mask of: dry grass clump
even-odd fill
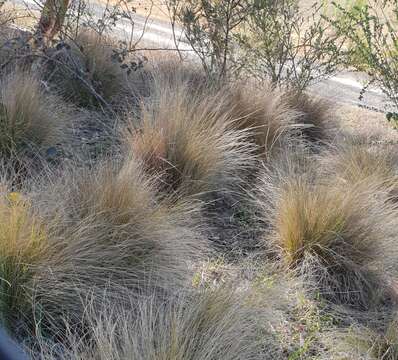
[[[89,30],[83,30],[77,36],[71,44],[71,50],[65,53],[67,56],[60,61],[65,62],[65,66],[57,65],[56,72],[52,76],[64,97],[71,100],[78,105],[84,107],[90,107],[98,105],[98,99],[95,94],[87,85],[91,86],[105,101],[110,102],[118,95],[122,95],[126,88],[126,73],[121,67],[122,64],[112,57],[116,44],[106,36]],[[86,84],[81,79],[82,77]]]
[[[298,117],[296,119],[296,123],[302,125],[301,132],[305,139],[314,143],[323,143],[333,138],[333,132],[336,130],[337,126],[332,114],[332,107],[331,103],[323,98],[320,98],[313,95],[302,92],[290,91],[286,91],[284,94],[284,100],[288,106],[298,113]]]
[[[385,296],[389,280],[397,275],[396,262],[398,249],[395,244],[396,212],[392,205],[384,201],[378,186],[371,182],[367,182],[353,186],[341,186],[328,182],[323,182],[309,173],[279,178],[277,182],[266,177],[262,189],[264,198],[271,199],[264,201],[264,211],[270,225],[270,231],[268,240],[282,262],[287,268],[295,269],[319,286],[321,293],[332,302],[344,304],[362,309],[367,309],[377,303],[381,296]]]
[[[51,252],[39,276],[35,279],[36,301],[47,321],[57,324],[59,317],[67,316],[74,321],[79,321],[84,311],[83,300],[92,296],[99,308],[113,299],[123,302],[126,289],[130,289],[129,298],[138,296],[149,291],[156,291],[160,296],[184,285],[189,281],[193,263],[196,259],[200,259],[206,248],[206,243],[198,233],[195,226],[190,219],[190,213],[195,210],[192,206],[180,204],[170,208],[155,198],[156,191],[143,174],[139,164],[130,159],[120,165],[115,159],[114,164],[100,163],[96,169],[74,171],[70,174],[66,174],[60,184],[45,190],[49,200],[42,203],[43,213],[47,211],[46,218],[55,223],[51,228]]]
[[[203,70],[199,65],[189,61],[182,61],[176,56],[169,55],[165,56],[157,55],[156,59],[150,57],[148,66],[152,81],[153,90],[167,86],[170,88],[177,88],[182,85],[186,85],[186,90],[192,95],[200,96],[200,94],[204,95],[206,93],[208,94],[213,85],[207,77]]]
[[[2,73],[14,71],[17,64],[22,67],[26,64],[26,60],[16,59],[21,55],[26,55],[29,51],[28,41],[29,37],[29,32],[15,29],[15,27],[10,27],[11,23],[7,22],[7,19],[3,20],[0,12],[0,64],[2,68]],[[1,22],[5,21],[5,23]]]
[[[178,94],[184,98],[178,100],[196,113],[200,113],[203,118],[208,118],[210,122],[218,118],[225,122],[225,129],[250,132],[250,140],[258,147],[258,151],[261,155],[270,156],[275,150],[280,149],[302,134],[304,139],[316,142],[327,139],[329,135],[327,131],[331,126],[330,122],[329,104],[319,99],[313,99],[304,94],[297,94],[258,84],[233,81],[228,83],[215,84],[208,80],[200,70],[193,64],[189,62],[180,62],[176,59],[166,58],[149,62],[144,78],[146,79],[147,87],[138,85],[134,82],[129,86],[138,88],[139,97],[149,97],[151,102],[158,106],[166,97],[165,93],[172,98]],[[176,106],[171,100],[170,111]]]
[[[217,191],[230,190],[240,185],[245,174],[253,163],[253,147],[247,142],[247,132],[228,129],[230,113],[224,114],[212,112],[212,104],[205,100],[194,100],[185,86],[167,88],[166,85],[159,93],[159,97],[150,100],[142,109],[140,123],[135,126],[132,122],[129,129],[125,133],[124,140],[131,152],[143,161],[144,166],[149,173],[160,175],[161,186],[169,192],[181,195],[197,195]]]
[[[330,150],[328,154],[323,159],[327,174],[336,174],[338,178],[345,183],[355,184],[367,181],[378,183],[386,188],[390,188],[394,192],[398,191],[397,157],[394,148],[390,146],[371,146],[368,144],[353,140],[336,146]]]
[[[200,66],[188,61],[181,61],[177,55],[158,53],[151,53],[140,54],[147,59],[142,69],[131,74],[129,78],[128,85],[131,92],[139,99],[143,97],[154,96],[163,88],[177,88],[184,86],[191,96],[202,96],[211,90],[211,84]]]
[[[48,242],[48,235],[44,226],[37,217],[33,214],[30,201],[23,194],[16,192],[11,192],[3,184],[0,188],[0,307],[0,322],[15,332],[16,321],[28,316],[31,312],[30,304],[30,285],[35,273],[35,268],[40,262],[47,250]]]
[[[228,280],[208,286],[198,292],[179,293],[161,302],[155,297],[151,296],[138,300],[134,299],[134,309],[128,312],[115,303],[101,312],[92,311],[90,305],[85,315],[90,319],[86,332],[77,336],[70,333],[62,338],[62,343],[56,343],[40,338],[35,354],[38,358],[45,359],[171,359],[288,359],[307,359],[320,357],[328,348],[324,339],[333,327],[334,319],[320,308],[317,303],[306,298],[304,289],[297,279],[282,275],[271,274],[267,265],[263,273],[257,268],[249,283],[243,281],[235,282],[237,287],[226,285],[231,283],[231,268],[225,269]],[[234,269],[243,274],[248,269]]]
[[[215,84],[208,79],[198,66],[188,61],[182,62],[175,58],[170,57],[166,58],[150,58],[141,79],[147,86],[143,86],[140,81],[132,81],[129,87],[137,89],[139,96],[149,97],[153,103],[161,102],[166,93],[172,96],[174,92],[181,93],[184,98],[185,106],[193,108],[196,113],[202,113],[203,118],[208,117],[209,121],[219,118],[223,120],[228,130],[251,131],[251,141],[258,146],[258,153],[269,155],[274,148],[280,148],[292,139],[292,135],[300,134],[301,128],[308,128],[308,124],[302,124],[304,118],[312,123],[326,116],[322,112],[320,102],[312,101],[303,96],[295,98],[292,94],[267,86],[257,84],[234,81]]]
[[[273,148],[280,148],[292,139],[291,135],[296,133],[295,120],[299,114],[285,103],[283,93],[270,87],[264,87],[260,90],[256,89],[254,84],[234,83],[221,89],[218,96],[214,97],[213,103],[214,111],[228,114],[231,121],[231,125],[238,130],[250,130],[253,142],[258,146],[258,151],[262,154],[267,156],[272,153]]]
[[[322,343],[327,350],[322,353],[321,359],[344,360],[355,360],[357,359],[372,360],[384,359],[389,360],[394,360],[398,358],[398,345],[397,320],[389,321],[388,316],[382,319],[384,329],[375,329],[361,324],[355,323],[346,328],[339,328],[324,332],[321,336]]]
[[[87,345],[75,338],[68,339],[71,344],[71,349],[66,346],[61,352],[57,347],[42,344],[41,351],[43,359],[81,359],[114,360],[123,359],[204,360],[202,359],[215,360],[221,359],[230,360],[246,360],[263,358],[261,345],[266,342],[262,338],[258,324],[260,316],[245,301],[245,294],[221,288],[213,291],[209,291],[188,296],[184,295],[176,295],[164,302],[159,303],[156,298],[150,297],[137,303],[134,312],[127,312],[117,307],[92,317],[89,332],[93,334],[91,343]]]
[[[251,130],[252,140],[258,147],[260,153],[266,156],[273,155],[278,151],[301,139],[317,144],[331,139],[335,125],[330,110],[332,105],[323,99],[310,97],[311,95],[274,88],[270,85],[262,85],[250,83],[234,82],[230,84],[221,84],[218,89],[214,87],[209,90],[213,94],[206,100],[212,104],[212,109],[214,113],[228,114],[231,124],[235,129],[244,130]]]
[[[68,125],[69,118],[67,109],[58,98],[45,92],[41,87],[39,79],[32,74],[25,72],[17,71],[3,77],[0,81],[0,150],[1,155],[19,154],[28,152],[33,149],[37,151],[46,147],[54,145],[63,140],[64,130]]]

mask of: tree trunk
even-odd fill
[[[41,15],[38,25],[36,36],[38,42],[37,46],[40,47],[41,46],[48,47],[51,43],[56,35],[61,31],[69,4],[69,0],[46,0]]]

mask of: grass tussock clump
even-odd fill
[[[154,64],[147,64],[128,79],[119,63],[112,58],[113,42],[86,31],[78,36],[74,45],[47,49],[54,61],[45,67],[74,102],[92,109],[80,110],[72,134],[79,150],[52,151],[63,139],[69,116],[64,104],[41,86],[41,81],[30,73],[19,70],[0,78],[0,178],[0,323],[29,350],[32,358],[53,360],[72,359],[104,360],[113,359],[183,360],[318,359],[397,359],[398,350],[397,322],[394,318],[398,301],[398,264],[396,191],[397,187],[396,158],[393,149],[354,142],[330,144],[333,134],[329,104],[305,94],[265,87],[256,90],[253,83],[229,82],[214,83],[192,64],[185,66],[172,59],[157,59]],[[36,151],[46,150],[46,166],[35,172]],[[114,115],[122,108],[128,115],[121,131]],[[13,155],[28,154],[23,164],[7,161]],[[95,93],[106,100],[99,101],[111,111],[92,111],[99,103]],[[65,67],[49,68],[66,59]],[[93,87],[89,91],[83,80]],[[122,104],[124,97],[132,102]]]
[[[104,35],[100,35],[94,31],[86,30],[81,31],[70,45],[71,48],[61,60],[65,65],[57,65],[54,77],[56,83],[64,97],[83,107],[93,107],[98,105],[98,99],[92,89],[106,101],[111,103],[117,95],[122,95],[126,89],[126,72],[122,69],[121,64],[113,55],[113,51],[117,46],[114,41]]]
[[[355,141],[351,141],[338,145],[331,149],[327,155],[323,157],[324,166],[328,174],[336,174],[338,178],[344,183],[353,184],[369,181],[377,183],[395,193],[398,191],[397,164],[397,157],[393,148],[388,146],[371,146],[368,144]]]
[[[42,89],[39,79],[27,72],[17,71],[3,77],[0,81],[0,151],[2,155],[18,154],[40,150],[46,147],[54,145],[63,140],[64,130],[68,124],[69,118],[67,109],[61,101],[56,97],[47,93]]]
[[[30,285],[35,273],[35,268],[39,265],[48,245],[48,235],[44,226],[32,212],[30,201],[20,193],[16,192],[9,192],[6,186],[1,186],[0,191],[0,291],[0,322],[11,330],[15,330],[16,322],[29,315],[31,310],[30,305]]]
[[[42,359],[93,359],[101,360],[129,358],[133,359],[198,360],[207,359],[212,360],[223,359],[228,360],[259,359],[262,351],[262,340],[259,332],[258,323],[259,315],[245,303],[244,295],[227,289],[218,289],[188,296],[184,295],[174,296],[164,302],[159,303],[156,298],[150,297],[135,304],[135,312],[127,312],[116,307],[112,310],[91,316],[90,332],[94,335],[90,346],[85,345],[78,339],[71,337],[63,342],[71,344],[70,348],[66,347],[61,353],[60,358],[56,347],[44,343],[41,347]]]
[[[143,106],[140,123],[135,126],[132,122],[129,129],[125,133],[124,140],[129,150],[142,161],[148,173],[160,175],[161,186],[169,192],[181,195],[197,195],[217,191],[230,190],[242,183],[242,178],[253,163],[253,147],[247,142],[247,132],[228,129],[228,114],[212,113],[206,101],[196,101],[191,98],[185,86],[173,89],[163,89],[159,98],[153,99]]]
[[[227,129],[251,132],[251,141],[258,146],[258,151],[262,154],[269,154],[273,148],[281,147],[292,139],[292,135],[297,135],[302,127],[308,127],[308,124],[301,124],[304,113],[307,121],[313,123],[327,116],[322,113],[320,102],[312,101],[302,96],[295,98],[292,94],[267,86],[257,84],[234,81],[215,84],[207,79],[197,66],[188,62],[179,62],[175,58],[149,60],[146,74],[150,85],[145,94],[150,97],[153,103],[160,103],[165,96],[165,92],[170,95],[175,92],[184,97],[184,105],[192,108],[197,113],[201,113],[203,118],[208,118],[211,122],[216,118],[223,119]]]
[[[101,163],[95,170],[82,170],[69,174],[62,183],[47,191],[50,202],[43,201],[42,207],[48,212],[47,218],[57,220],[52,227],[51,252],[41,273],[35,282],[36,302],[40,306],[47,321],[55,322],[59,321],[59,317],[66,316],[76,320],[80,319],[84,311],[83,300],[90,296],[97,301],[96,305],[101,307],[109,299],[116,299],[123,303],[126,288],[130,291],[129,298],[139,296],[149,291],[155,291],[161,296],[189,283],[193,260],[201,258],[206,250],[206,242],[199,234],[189,217],[194,208],[188,205],[170,207],[158,202],[154,196],[156,192],[151,183],[145,178],[139,165],[130,159],[122,164]]]
[[[325,297],[335,303],[343,304],[362,309],[368,309],[377,303],[389,290],[389,281],[397,276],[396,269],[397,246],[395,245],[396,211],[393,207],[378,196],[378,187],[368,182],[361,185],[343,187],[328,183],[323,183],[307,174],[281,179],[277,185],[264,181],[264,197],[272,198],[270,205],[266,205],[264,209],[271,227],[267,240],[271,242],[278,253],[278,257],[287,268],[295,269],[315,283]]]
[[[229,114],[233,127],[240,130],[250,129],[252,136],[252,140],[258,147],[261,154],[267,156],[272,155],[300,140],[304,140],[309,143],[319,144],[333,138],[334,123],[330,109],[331,105],[325,100],[318,98],[314,98],[305,93],[299,93],[262,85],[260,91],[254,84],[234,83],[222,86],[209,101],[213,101],[213,111]]]
[[[320,335],[322,343],[328,350],[322,353],[321,359],[337,359],[335,360],[352,359],[377,360],[379,359],[394,360],[398,358],[398,342],[397,323],[396,319],[390,321],[389,317],[387,316],[382,318],[382,326],[378,329],[366,326],[362,324],[354,323],[350,326],[346,328],[338,328],[330,331],[326,331]]]
[[[337,127],[335,120],[332,113],[332,106],[330,102],[322,98],[320,98],[304,92],[286,91],[284,94],[284,100],[289,107],[298,113],[298,117],[296,119],[296,123],[301,125],[300,131],[305,139],[313,143],[323,143],[333,138],[333,134]]]
[[[170,89],[178,89],[183,85],[192,97],[204,96],[211,90],[212,85],[200,66],[187,61],[181,61],[176,54],[153,54],[153,52],[148,54],[141,54],[148,60],[144,65],[142,71],[138,71],[130,76],[129,87],[132,92],[142,97],[155,96],[159,96],[163,88]]]
[[[152,88],[152,94],[165,87],[170,89],[185,86],[190,95],[194,96],[202,96],[211,91],[213,85],[208,78],[201,67],[189,61],[181,61],[178,56],[157,54],[156,57],[152,57],[148,56],[149,60],[147,66],[148,73],[151,77],[149,82]]]
[[[252,140],[258,147],[259,152],[264,155],[269,155],[274,148],[279,149],[290,140],[292,135],[295,131],[294,122],[298,115],[297,111],[290,108],[283,100],[284,93],[270,87],[265,87],[260,90],[255,89],[254,85],[234,83],[227,88],[221,89],[222,98],[215,98],[214,103],[214,108],[221,113],[225,113],[229,115],[233,127],[239,130],[250,130],[252,136]]]

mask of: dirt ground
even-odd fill
[[[169,16],[167,8],[166,4],[165,6],[165,1],[160,0],[156,0],[150,1],[147,0],[143,1],[139,1],[136,8],[138,14],[146,16],[150,13],[151,15],[160,20],[167,21],[169,20]]]
[[[8,24],[12,23],[20,28],[32,29],[36,24],[40,15],[38,11],[27,10],[25,6],[17,4],[14,4],[10,2],[5,2],[1,9],[2,10],[1,15],[1,21]]]
[[[169,16],[165,0],[143,0],[141,1],[136,1],[128,2],[128,6],[131,7],[131,6],[135,8],[137,14],[144,16],[149,16],[157,20],[165,21],[169,21]],[[90,0],[102,4],[116,4],[116,3],[120,4],[120,0]]]
[[[135,6],[136,6],[137,13],[144,16],[148,14],[151,8],[151,15],[160,20],[165,21],[169,21],[169,17],[165,0],[145,0],[136,2]],[[310,9],[314,4],[317,0],[300,0],[300,3],[303,9]],[[355,0],[337,0],[336,2],[340,4],[345,5],[352,3]],[[332,10],[332,5],[327,2],[326,3],[329,9]],[[100,2],[105,2],[108,0],[97,0]],[[318,0],[318,4],[320,1]]]

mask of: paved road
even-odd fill
[[[310,90],[316,94],[339,103],[351,104],[365,107],[379,111],[387,111],[392,109],[387,104],[386,98],[379,89],[371,88],[365,95],[364,99],[360,101],[359,96],[362,85],[366,80],[363,75],[346,72],[313,85]],[[133,37],[136,39],[142,38],[143,41],[151,46],[162,48],[175,49],[175,44],[171,24],[151,18],[149,19],[134,13],[134,26]],[[132,30],[131,23],[127,20],[119,20],[112,33],[117,37],[122,39],[129,38]],[[176,29],[175,33],[178,41],[178,47],[186,56],[194,58],[192,50],[188,43],[184,39],[181,29]],[[90,12],[94,18],[102,18],[104,11],[104,6],[100,4],[90,4]],[[31,9],[40,9],[39,3],[35,0],[11,0],[15,3],[23,5]]]
[[[149,19],[139,14],[133,14],[134,25],[133,32],[133,36],[136,40],[140,38],[148,44],[158,47],[174,49],[175,45],[171,24],[150,18]],[[123,39],[128,39],[132,31],[132,24],[128,20],[120,19],[113,30],[113,36]],[[105,8],[104,5],[96,3],[90,3],[88,6],[89,12],[94,19],[99,19],[103,17]],[[40,10],[42,1],[38,0],[10,0],[14,3],[32,10]],[[186,42],[184,42],[184,38],[180,29],[176,29],[175,34],[179,44],[178,47],[183,51],[190,51],[192,50]]]

